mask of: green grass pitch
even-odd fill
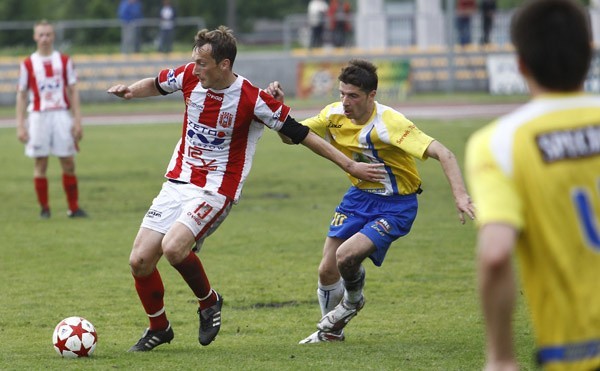
[[[312,333],[320,316],[316,298],[317,267],[328,224],[334,208],[350,183],[340,169],[303,147],[282,145],[274,132],[264,131],[241,201],[216,233],[207,239],[200,254],[213,286],[224,296],[223,323],[219,336],[208,348],[197,343],[198,322],[194,297],[178,273],[162,260],[159,266],[166,288],[166,309],[175,332],[174,341],[145,354],[127,354],[148,323],[135,293],[128,265],[130,247],[144,213],[163,182],[162,177],[181,129],[177,122],[154,125],[87,126],[76,165],[80,183],[80,204],[91,216],[85,220],[68,220],[57,159],[52,158],[49,167],[50,198],[53,214],[51,220],[40,220],[32,182],[33,163],[25,157],[13,129],[0,129],[0,167],[2,171],[0,222],[0,370],[50,369],[229,370],[336,370],[359,369],[388,370],[478,370],[484,363],[483,324],[476,295],[474,254],[475,224],[460,225],[448,186],[437,161],[430,160],[418,164],[424,181],[419,213],[411,234],[393,244],[381,269],[367,261],[366,308],[347,326],[345,343],[298,345],[298,341]],[[60,359],[51,344],[52,329],[62,318],[75,315],[84,316],[96,326],[99,338],[95,353],[90,359]],[[462,166],[464,145],[470,133],[487,120],[464,120],[456,121],[416,121],[418,126],[454,151]],[[521,296],[514,322],[518,356],[524,370],[533,369],[533,338]]]

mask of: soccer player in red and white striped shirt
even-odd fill
[[[74,156],[78,150],[78,143],[82,138],[82,131],[79,94],[76,85],[77,79],[73,63],[70,57],[53,49],[55,35],[53,26],[44,20],[34,26],[34,38],[38,49],[21,63],[16,99],[16,114],[17,136],[20,141],[26,144],[25,152],[28,157],[34,158],[34,186],[41,209],[41,218],[50,218],[50,210],[48,192],[48,183],[46,175],[49,154],[59,158],[63,173],[62,180],[68,203],[68,217],[86,217],[86,213],[78,206],[78,182],[76,177]],[[24,118],[26,109],[28,113],[28,119]]]
[[[172,341],[174,335],[166,315],[163,298],[165,290],[156,265],[162,254],[182,276],[199,301],[198,313],[200,322],[199,341],[202,345],[209,345],[218,334],[221,324],[220,317],[223,299],[211,286],[200,260],[196,254],[205,238],[213,232],[229,213],[232,205],[238,201],[245,180],[250,170],[257,143],[265,126],[289,136],[296,144],[301,143],[320,155],[329,159],[349,173],[366,180],[380,179],[382,171],[378,165],[370,165],[353,161],[291,117],[289,108],[232,70],[237,51],[235,37],[230,29],[222,26],[215,30],[200,30],[196,36],[191,62],[178,68],[161,70],[157,77],[143,79],[129,86],[115,84],[108,92],[124,99],[128,99],[170,94],[181,90],[186,107],[183,118],[182,136],[175,148],[165,175],[167,180],[143,220],[130,255],[130,264],[137,292],[149,318],[150,326],[130,351],[148,351],[161,344]]]

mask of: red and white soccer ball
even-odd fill
[[[52,338],[56,352],[63,357],[70,358],[86,357],[92,355],[96,347],[97,341],[97,332],[91,322],[81,317],[75,316],[63,319],[55,328]]]

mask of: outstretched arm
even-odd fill
[[[326,141],[314,133],[310,131],[301,143],[319,155],[328,159],[333,162],[345,171],[357,178],[371,182],[378,182],[383,180],[385,172],[383,169],[384,164],[372,164],[353,161]]]
[[[455,200],[456,207],[459,212],[459,217],[462,224],[465,223],[464,213],[471,219],[475,219],[475,209],[468,194],[463,180],[461,171],[455,156],[451,151],[439,142],[434,140],[428,147],[426,151],[427,155],[438,160],[449,183]]]
[[[118,97],[128,100],[134,98],[141,98],[161,95],[157,88],[155,84],[155,78],[146,78],[136,82],[129,86],[118,84],[113,86],[107,90],[107,93],[112,94]]]
[[[304,139],[299,142],[304,145],[319,155],[328,159],[333,162],[345,171],[357,178],[371,182],[378,182],[384,179],[385,172],[383,169],[384,164],[372,164],[356,162],[347,157],[329,143],[311,131],[310,130]],[[280,102],[284,102],[284,93],[279,81],[274,81],[264,90]],[[280,131],[278,133],[282,141],[287,144],[299,143]],[[301,125],[294,120],[290,121],[286,121],[286,125]],[[288,130],[281,130],[285,132]]]

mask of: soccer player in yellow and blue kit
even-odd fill
[[[348,157],[358,161],[381,164],[385,170],[382,180],[375,182],[365,182],[349,175],[352,185],[335,211],[323,249],[323,255],[319,268],[319,278],[317,294],[323,317],[317,325],[318,330],[299,343],[303,344],[345,340],[343,329],[364,305],[363,288],[365,280],[365,270],[362,263],[368,256],[376,266],[381,266],[392,242],[409,233],[417,212],[417,194],[421,192],[421,181],[414,158],[424,160],[430,157],[439,161],[451,188],[461,222],[465,222],[464,214],[474,219],[474,208],[467,193],[459,166],[453,153],[438,141],[419,130],[411,121],[395,110],[375,101],[378,79],[375,66],[366,60],[351,60],[339,76],[340,101],[326,106],[317,116],[301,121],[311,130],[331,143]],[[277,82],[272,82],[267,90],[277,98],[283,99],[283,92]]]
[[[479,291],[486,326],[486,370],[517,370],[518,366],[514,352],[511,323],[517,289],[512,261],[513,250],[518,258],[522,284],[533,322],[537,351],[537,360],[545,370],[600,370],[600,97],[584,94],[583,88],[593,51],[587,11],[573,0],[533,0],[525,3],[512,17],[511,38],[516,49],[519,69],[526,81],[533,99],[515,111],[497,120],[474,134],[467,144],[466,165],[467,182],[478,212],[478,271]]]

